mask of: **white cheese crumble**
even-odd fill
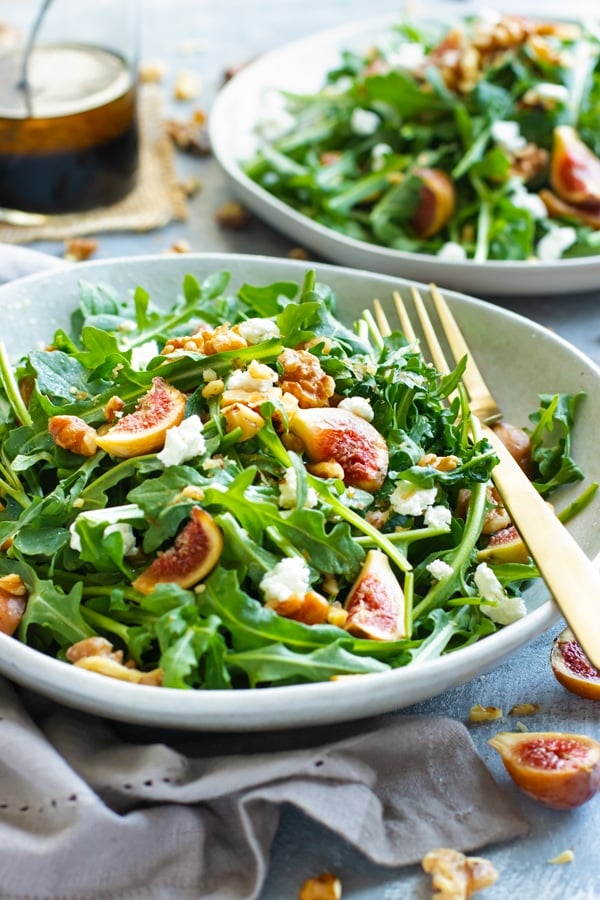
[[[249,345],[254,345],[259,344],[271,338],[279,338],[281,335],[276,323],[270,319],[255,317],[257,318],[250,318],[238,324],[236,329],[240,336],[246,340]]]
[[[279,484],[279,507],[286,509],[291,509],[295,507],[297,502],[297,477],[295,469],[291,466],[286,469],[282,480]],[[312,488],[308,488],[305,507],[309,508],[313,508],[317,505],[318,499],[317,492]]]
[[[149,362],[155,357],[159,355],[159,350],[157,342],[153,339],[138,346],[132,347],[130,362],[132,368],[138,371],[142,371],[146,369]]]
[[[372,134],[376,131],[380,124],[380,117],[372,111],[360,108],[355,108],[352,113],[350,123],[350,127],[353,133],[360,135],[367,135]]]
[[[496,145],[507,152],[512,153],[517,151],[525,147],[527,143],[526,139],[521,135],[519,125],[516,121],[506,120],[498,120],[493,123],[491,129],[491,135]]]
[[[488,604],[481,604],[481,611],[494,622],[501,625],[507,625],[524,617],[527,612],[525,604],[521,597],[509,597],[504,591],[500,582],[490,567],[485,563],[480,563],[477,567],[474,574],[474,580],[481,597],[485,600],[492,601]]]
[[[544,203],[539,195],[528,191],[526,189],[521,182],[516,182],[514,191],[509,198],[515,207],[526,209],[532,216],[536,220],[544,219],[548,217],[548,213]]]
[[[131,525],[127,523],[116,523],[106,527],[103,533],[103,539],[114,533],[119,533],[121,536],[123,544],[123,555],[126,557],[132,555],[137,549],[136,539]]]
[[[429,571],[433,578],[438,581],[453,574],[453,568],[443,560],[439,559],[435,559],[425,567]]]
[[[451,523],[452,514],[450,509],[441,505],[434,505],[427,508],[424,514],[424,524],[433,528],[448,528]]]
[[[273,385],[277,383],[278,378],[278,374],[268,366],[253,360],[250,364],[247,369],[238,369],[232,372],[227,381],[227,390],[241,390],[249,392],[257,392],[266,393],[272,389]]]
[[[466,260],[467,256],[466,250],[460,243],[449,241],[442,245],[436,254],[438,258],[450,261],[461,261]]]
[[[393,148],[389,145],[385,143],[376,143],[371,150],[371,167],[373,171],[378,171],[384,168],[386,157],[393,153]]]
[[[259,585],[260,590],[264,593],[265,603],[275,603],[285,601],[293,595],[304,596],[309,589],[310,570],[306,562],[301,557],[286,557],[277,563],[272,570],[264,575]]]
[[[339,404],[339,408],[341,408],[352,413],[369,422],[373,421],[374,413],[369,401],[365,398],[357,396],[352,396],[343,399]]]
[[[424,48],[419,42],[407,42],[399,46],[396,51],[388,54],[387,59],[390,65],[398,69],[403,69],[411,71],[416,69],[424,63],[426,56]]]
[[[437,493],[437,487],[420,489],[413,484],[407,481],[398,481],[390,497],[390,503],[394,510],[401,515],[416,516],[422,515],[426,509],[434,504]]]
[[[568,226],[553,229],[543,236],[538,243],[536,250],[538,258],[543,261],[553,261],[561,258],[563,252],[571,246],[575,242],[577,237],[575,229]]]
[[[528,104],[538,104],[546,109],[550,109],[559,104],[565,104],[568,100],[569,96],[569,92],[566,86],[561,84],[549,83],[542,82],[527,91],[522,100]]]
[[[117,525],[122,525],[126,520],[140,519],[144,519],[144,513],[135,503],[122,506],[93,510],[89,510],[79,513],[69,527],[70,537],[70,547],[79,553],[82,548],[80,536],[77,529],[78,523],[87,521],[91,524],[97,524],[104,523],[107,527],[104,532],[105,534],[107,529]]]
[[[157,454],[157,458],[165,467],[178,465],[203,453],[206,448],[205,441],[202,433],[203,425],[198,415],[193,415],[184,419],[179,425],[171,427],[167,430],[163,449]]]

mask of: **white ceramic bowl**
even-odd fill
[[[350,49],[363,52],[403,16],[399,14],[353,22],[306,37],[263,55],[246,67],[220,91],[212,107],[209,122],[211,147],[234,191],[247,206],[269,224],[319,255],[336,263],[419,280],[473,293],[480,296],[545,295],[579,292],[596,289],[600,281],[600,255],[547,262],[535,261],[448,261],[432,255],[404,252],[354,239],[321,225],[281,201],[250,179],[243,171],[242,164],[251,158],[257,145],[256,125],[266,117],[267,96],[281,90],[296,93],[310,93],[322,87],[326,73],[338,65],[343,50]],[[444,21],[464,16],[475,11],[477,4],[466,3],[439,12]]]
[[[559,616],[542,583],[527,591],[528,616],[469,647],[433,661],[378,674],[334,682],[241,691],[185,691],[128,684],[57,661],[0,633],[0,671],[11,679],[72,706],[117,719],[156,726],[227,731],[277,729],[356,719],[400,708],[436,695],[493,667],[550,626]],[[481,301],[446,291],[485,377],[495,391],[509,421],[526,424],[528,412],[536,408],[539,392],[587,392],[578,423],[573,449],[589,480],[600,480],[600,458],[597,452],[597,423],[600,419],[600,370],[573,347],[549,331],[510,312]],[[308,264],[297,261],[240,255],[191,254],[183,256],[153,256],[87,263],[21,279],[0,289],[4,340],[14,356],[30,349],[37,341],[50,339],[56,326],[68,327],[70,313],[77,303],[77,281],[107,282],[123,293],[140,285],[148,289],[154,302],[170,306],[188,271],[200,279],[222,269],[230,271],[232,291],[243,283],[268,284],[278,280],[302,281]],[[410,282],[371,273],[322,265],[317,268],[317,279],[331,285],[339,298],[339,316],[350,323],[377,296],[392,314],[390,300],[393,290],[405,291]],[[600,551],[600,504],[594,504],[569,526],[588,556]],[[566,503],[580,490],[566,491],[560,502]]]

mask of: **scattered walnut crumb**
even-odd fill
[[[510,716],[524,716],[534,714],[540,710],[540,705],[535,703],[520,703],[522,704],[517,704],[511,708],[508,714]]]
[[[215,214],[215,219],[220,226],[229,229],[242,229],[248,225],[250,218],[250,212],[244,205],[236,201],[228,201],[218,208]]]
[[[516,730],[517,730],[522,733],[527,733],[529,730],[527,726],[523,723],[521,721],[517,721],[516,726]]]
[[[304,260],[308,260],[309,256],[308,252],[305,248],[299,247],[294,247],[288,252],[288,257],[292,259]]]
[[[340,879],[336,876],[330,873],[325,873],[307,880],[302,886],[298,896],[298,900],[339,900],[342,896],[342,888]]]
[[[98,248],[100,242],[91,238],[77,237],[66,240],[64,244],[65,250],[63,256],[65,260],[72,262],[77,262],[84,261],[91,257]]]
[[[211,154],[211,147],[204,127],[205,121],[204,114],[197,110],[187,120],[171,119],[165,120],[165,129],[168,136],[179,151],[195,156],[206,156]]]
[[[477,857],[467,857],[462,853],[453,849],[439,848],[431,851],[423,857],[422,864],[423,870],[432,876],[432,885],[435,892],[432,896],[432,900],[467,900],[476,892],[495,883],[498,877],[498,872],[491,862],[483,858]]]
[[[176,76],[173,91],[174,100],[187,101],[195,99],[200,93],[200,81],[195,73],[188,71],[182,71]]]
[[[190,177],[183,179],[179,182],[180,186],[186,197],[192,197],[199,191],[202,185],[200,179],[194,176],[190,176]]]
[[[174,242],[171,246],[166,252],[176,254],[185,254],[191,252],[191,246],[189,242],[185,239],[181,239]]]
[[[167,68],[166,63],[160,60],[148,60],[141,62],[138,71],[138,75],[140,83],[145,84],[156,84],[161,82],[166,74]]]
[[[228,82],[247,66],[252,60],[248,60],[248,61],[231,65],[225,68],[223,77],[224,83]]]
[[[503,713],[501,708],[494,706],[483,707],[482,705],[475,705],[470,708],[469,715],[470,722],[484,722],[496,720],[502,717]]]
[[[574,853],[572,849],[567,849],[553,858],[547,861],[551,864],[565,864],[573,862],[574,858]]]

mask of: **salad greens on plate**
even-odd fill
[[[338,64],[328,71],[321,88],[313,93],[271,92],[256,127],[257,145],[255,155],[240,162],[245,174],[264,190],[313,221],[347,237],[403,252],[435,255],[446,260],[550,261],[569,257],[594,256],[600,249],[600,27],[593,21],[576,24],[481,12],[450,24],[407,20],[388,30],[370,46],[341,52]]]
[[[383,338],[367,312],[352,330],[338,321],[334,291],[308,270],[302,283],[247,284],[230,293],[228,272],[218,271],[201,281],[188,274],[171,309],[158,309],[142,286],[123,298],[109,285],[80,282],[80,300],[68,330],[58,329],[45,349],[33,349],[13,366],[4,348],[0,354],[0,629],[39,651],[79,667],[137,683],[210,690],[286,685],[389,670],[459,650],[526,614],[522,591],[538,575],[489,482],[496,459],[490,444],[478,436],[461,383],[464,361],[449,375],[441,376],[399,331]],[[532,478],[543,496],[584,477],[571,456],[570,436],[580,395],[542,395],[527,430]],[[565,519],[589,500],[593,487],[562,514]]]

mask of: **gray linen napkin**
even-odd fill
[[[339,835],[377,865],[400,866],[418,862],[428,850],[444,845],[467,851],[526,833],[527,825],[491,777],[463,724],[444,717],[393,716],[298,734],[266,735],[184,735],[168,734],[167,741],[148,740],[126,727],[15,691],[8,683],[0,681],[0,872],[0,897],[47,900],[86,900],[135,898],[143,885],[143,897],[164,900],[247,900],[258,897],[267,872],[269,853],[282,805],[288,803]]]
[[[71,710],[0,681],[0,897],[16,900],[124,900],[142,896],[148,900],[247,900],[258,897],[267,872],[269,853],[282,805],[288,803],[339,835],[374,862],[388,867],[417,863],[428,850],[444,845],[467,851],[524,834],[528,826],[495,783],[462,724],[443,717],[388,716],[369,721],[279,734],[182,734],[130,727]],[[34,252],[0,245],[0,282],[62,262]]]

